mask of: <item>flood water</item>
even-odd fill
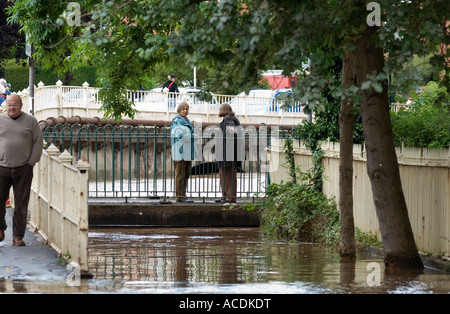
[[[315,244],[299,243],[289,243],[271,240],[264,236],[259,228],[122,228],[118,229],[94,229],[89,231],[89,269],[93,279],[82,279],[76,286],[67,282],[68,273],[64,267],[26,274],[15,273],[14,267],[6,269],[7,277],[0,275],[0,293],[64,293],[141,294],[145,293],[164,294],[347,294],[403,294],[407,293],[422,294],[434,293],[439,294],[450,294],[450,274],[428,268],[419,273],[386,273],[381,256],[359,253],[356,263],[340,263],[339,255],[334,248]]]
[[[89,231],[90,249],[89,268],[95,278],[89,280],[88,292],[109,293],[277,293],[316,293],[320,294],[337,293],[450,293],[450,275],[427,268],[421,273],[407,273],[385,274],[382,257],[365,253],[359,255],[356,263],[340,263],[339,256],[334,248],[315,244],[304,244],[273,241],[264,236],[259,228],[154,228],[150,229],[98,229]]]

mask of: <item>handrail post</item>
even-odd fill
[[[61,204],[65,204],[67,199],[69,196],[64,186],[67,181],[67,175],[68,177],[67,171],[65,165],[70,165],[72,161],[72,157],[68,151],[64,149],[64,152],[59,155],[59,159],[62,165],[60,174],[60,181],[63,186],[57,188],[60,195]],[[67,249],[68,245],[65,240],[65,232],[66,232],[65,228],[66,210],[65,206],[61,206],[60,223],[61,228],[59,234],[55,232],[53,235],[56,239],[59,235],[60,239],[58,242],[58,247],[62,250]],[[53,239],[50,240],[54,241]]]
[[[56,83],[57,89],[56,87],[57,93],[56,95],[58,107],[60,117],[61,116],[63,116],[63,109],[64,103],[63,105],[62,89],[62,85],[63,85],[62,81],[58,80]]]
[[[89,89],[89,83],[85,81],[82,85],[83,89],[83,98],[84,108],[85,106],[87,116],[91,116],[89,114],[89,92],[88,87]]]
[[[78,259],[77,263],[79,264],[81,271],[83,277],[83,274],[87,275],[89,273],[88,256],[88,195],[89,191],[88,184],[88,170],[90,169],[90,165],[84,157],[80,158],[76,165],[78,170],[77,189],[79,194],[77,195],[78,203],[77,219],[78,225],[78,248],[79,252]]]

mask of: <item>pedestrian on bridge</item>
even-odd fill
[[[222,191],[222,198],[215,202],[231,203],[235,203],[237,195],[237,168],[240,168],[242,162],[245,158],[245,151],[241,144],[245,144],[242,140],[242,133],[240,127],[240,122],[235,115],[231,106],[227,103],[223,103],[219,108],[219,117],[223,117],[220,127],[221,131],[216,143],[216,154],[217,166],[219,170],[220,179],[220,183]]]
[[[10,84],[8,84],[6,80],[2,78],[0,80],[0,105],[3,104],[6,99],[10,94],[11,96],[10,88]]]
[[[5,217],[6,211],[5,204],[12,186],[14,190],[14,199],[15,205],[13,219],[13,246],[25,246],[23,239],[26,230],[30,192],[33,175],[33,167],[40,159],[43,147],[43,135],[37,120],[31,115],[22,111],[22,101],[19,95],[13,94],[6,99],[6,113],[0,114],[0,241],[4,241],[6,227]]]
[[[171,147],[172,157],[174,161],[175,169],[175,182],[176,198],[177,202],[189,203],[193,202],[186,197],[186,193],[189,177],[191,172],[192,160],[194,160],[194,154],[195,150],[194,145],[194,127],[188,118],[189,106],[187,102],[181,102],[177,108],[178,115],[172,120],[171,127]]]
[[[174,108],[176,105],[176,99],[177,95],[174,93],[179,93],[179,90],[177,84],[175,83],[176,77],[173,73],[168,76],[168,81],[163,85],[162,92],[168,92],[169,102],[169,108]]]
[[[7,97],[6,91],[4,87],[0,83],[0,105],[2,105],[6,99]]]

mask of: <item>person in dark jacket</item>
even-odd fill
[[[175,83],[176,77],[175,75],[171,74],[168,76],[168,80],[163,86],[162,91],[166,91],[163,89],[167,88],[169,90],[165,90],[172,93],[177,92],[179,92],[177,84]]]
[[[175,75],[171,74],[168,77],[168,81],[163,85],[162,92],[177,93],[179,93],[179,90],[177,84],[175,83],[176,77]],[[176,107],[176,99],[177,95],[175,94],[170,94],[168,95],[169,99],[169,107],[174,108]]]
[[[220,178],[220,182],[222,190],[222,198],[215,202],[235,203],[237,194],[237,168],[240,168],[245,155],[242,128],[231,107],[228,103],[223,103],[219,108],[219,117],[224,117],[220,125],[220,130],[216,144],[216,156],[217,166],[219,170]]]

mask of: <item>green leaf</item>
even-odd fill
[[[372,84],[372,82],[370,81],[366,81],[361,84],[361,88],[362,90],[366,90],[370,88]]]
[[[378,83],[374,83],[373,85],[373,89],[374,88],[376,92],[381,93],[383,90],[383,88],[381,84],[377,82]]]

